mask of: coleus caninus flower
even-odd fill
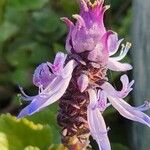
[[[57,53],[53,65],[49,62],[39,65],[35,71],[33,78],[33,84],[39,88],[39,94],[35,96],[27,96],[21,88],[22,98],[31,103],[21,111],[18,117],[18,119],[27,115],[31,115],[37,112],[51,104],[59,100],[59,106],[60,108],[57,120],[59,125],[62,127],[62,143],[71,150],[83,150],[87,148],[89,144],[89,134],[97,141],[100,150],[110,150],[111,148],[108,136],[108,128],[105,123],[103,116],[103,112],[111,105],[123,116],[128,119],[142,123],[150,127],[150,117],[143,112],[150,108],[149,101],[138,107],[133,107],[123,100],[132,90],[133,81],[129,82],[127,75],[121,76],[122,90],[118,91],[109,83],[107,77],[106,77],[108,69],[115,71],[124,71],[131,70],[132,66],[129,64],[120,62],[126,55],[131,45],[132,44],[120,45],[124,39],[119,40],[117,33],[107,30],[104,25],[104,13],[110,6],[104,6],[104,0],[95,0],[94,5],[88,0],[80,0],[80,14],[72,16],[77,20],[75,24],[67,18],[61,18],[67,24],[69,31],[66,42],[66,49],[69,54],[64,54],[61,52]],[[121,45],[120,56],[114,57],[112,56],[117,53]]]

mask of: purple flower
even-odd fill
[[[117,33],[109,30],[107,31],[104,25],[104,13],[110,6],[103,6],[105,0],[96,0],[93,5],[89,0],[80,0],[80,14],[72,16],[77,20],[75,24],[67,18],[61,18],[67,24],[69,31],[66,41],[66,49],[69,54],[57,53],[53,65],[49,62],[43,63],[37,67],[33,76],[33,84],[39,88],[39,94],[35,96],[27,96],[21,88],[23,100],[30,101],[30,104],[21,111],[18,117],[18,119],[27,115],[31,115],[37,112],[58,100],[60,109],[58,116],[58,122],[62,129],[62,143],[70,149],[85,149],[89,143],[89,135],[91,134],[98,144],[100,150],[110,150],[111,148],[108,136],[108,130],[103,117],[103,112],[111,105],[124,117],[128,119],[142,123],[150,127],[150,117],[142,112],[150,109],[150,103],[148,102],[138,107],[133,107],[123,100],[133,89],[134,80],[130,82],[127,75],[123,75],[120,79],[122,83],[122,89],[118,91],[108,82],[107,73],[108,69],[115,71],[124,71],[131,70],[132,66],[129,64],[120,62],[127,54],[131,46],[131,43],[121,44],[124,39],[119,39]],[[121,48],[119,56],[112,56],[118,52],[121,46]]]
[[[64,64],[66,59],[66,55],[62,54],[64,53],[58,52],[54,61],[54,64],[49,63],[49,62],[39,65],[35,71],[33,78],[33,83],[37,86],[39,87],[39,94],[35,96],[28,96],[22,92],[23,94],[22,98],[25,100],[30,101],[31,101],[31,103],[21,111],[18,117],[19,118],[23,117],[27,115],[31,115],[39,111],[43,108],[55,102],[62,97],[68,86],[71,79],[73,70],[75,66],[75,64],[74,60],[70,60],[64,67]],[[47,80],[47,84],[46,82]]]
[[[134,81],[129,82],[128,76],[124,75],[120,77],[123,85],[122,88],[122,90],[120,91],[115,90],[111,84],[107,82],[102,85],[101,88],[103,90],[91,90],[91,89],[87,92],[89,92],[90,99],[90,103],[88,107],[88,122],[90,129],[91,133],[94,138],[98,143],[99,144],[99,148],[103,150],[110,150],[110,143],[109,145],[106,129],[107,129],[102,116],[102,112],[111,105],[116,109],[117,109],[120,114],[124,117],[131,120],[139,122],[146,125],[150,127],[150,117],[143,113],[142,111],[146,111],[146,110],[150,109],[150,103],[147,102],[143,105],[138,107],[134,107],[130,106],[127,102],[125,102],[122,98],[126,97],[132,89],[132,85],[134,84]],[[101,138],[101,144],[99,141]],[[105,143],[106,145],[104,146],[103,144]],[[104,123],[99,123],[99,122],[103,122]],[[101,134],[101,133],[105,133],[106,134]]]
[[[104,12],[110,7],[108,6],[103,7],[103,1],[96,1],[94,5],[89,2],[90,1],[80,0],[80,6],[81,8],[80,15],[77,14],[73,15],[73,19],[74,17],[77,21],[76,24],[74,24],[67,18],[62,18],[62,20],[64,20],[69,28],[69,32],[66,44],[66,50],[70,53],[81,53],[87,51],[91,52],[89,55],[89,60],[97,59],[97,61],[101,61],[103,56],[105,59],[107,58],[107,54],[104,55],[106,55],[105,58],[103,53],[108,50],[106,50],[106,43],[105,39],[106,41],[108,37],[107,35],[110,34],[106,32],[103,21]],[[97,55],[93,54],[93,50]],[[94,55],[94,59],[92,56]]]
[[[90,130],[92,136],[97,142],[99,146],[100,150],[110,150],[111,148],[110,143],[108,137],[108,130],[105,123],[104,119],[100,110],[102,108],[100,107],[96,107],[97,105],[98,100],[97,98],[97,94],[95,90],[91,90],[90,88],[89,93],[90,103],[87,110],[88,122]]]
[[[110,7],[108,6],[103,6],[104,1],[102,0],[96,0],[94,4],[93,5],[90,1],[84,0],[80,0],[80,9],[81,7],[80,15],[73,15],[73,19],[74,18],[77,20],[76,25],[67,18],[62,18],[62,20],[66,23],[69,28],[69,33],[66,42],[66,50],[70,53],[82,53],[87,51],[89,53],[87,58],[91,61],[108,64],[108,68],[115,71],[124,71],[131,70],[132,66],[126,63],[120,63],[119,61],[123,59],[126,55],[131,45],[130,43],[127,43],[126,46],[122,45],[122,49],[119,57],[109,57],[116,53],[123,39],[119,40],[118,39],[118,34],[112,31],[107,31],[104,25],[103,19],[105,11]]]

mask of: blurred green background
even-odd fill
[[[60,143],[59,129],[56,124],[57,104],[49,107],[41,112],[26,119],[19,121],[10,115],[16,116],[21,109],[25,104],[20,99],[18,94],[19,92],[18,86],[22,86],[29,95],[33,95],[37,93],[37,89],[32,84],[32,75],[35,68],[40,63],[53,60],[55,54],[59,51],[65,51],[64,45],[67,33],[67,27],[61,22],[59,18],[65,16],[71,17],[71,15],[79,12],[79,8],[75,0],[0,0],[0,114],[4,114],[0,118],[0,150],[64,150]],[[132,15],[131,8],[132,0],[106,0],[106,4],[111,4],[111,9],[107,10],[105,22],[108,28],[116,31],[121,37],[125,37],[126,41],[131,41],[130,34]],[[131,136],[128,130],[131,124],[130,122],[126,123],[126,121],[112,109],[110,109],[105,114],[107,124],[112,130],[108,132],[112,143],[112,150],[129,150],[129,136]],[[119,88],[117,80],[120,74],[115,74],[109,71],[109,77],[112,83]],[[97,150],[97,146],[94,141],[91,140],[93,150]],[[130,61],[130,55],[127,59],[127,61]],[[9,112],[11,114],[5,114]]]

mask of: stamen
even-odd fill
[[[24,97],[28,97],[28,95],[26,95],[26,94],[23,89],[23,88],[19,86],[19,89]]]
[[[127,41],[126,47],[131,48],[132,44],[128,42]]]
[[[124,44],[121,45],[122,49],[121,47],[121,51],[119,55],[120,56],[115,57],[111,57],[116,61],[119,61],[123,59],[127,54],[131,46],[131,43],[127,42],[125,46]]]

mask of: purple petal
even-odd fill
[[[89,90],[90,103],[87,110],[87,116],[89,128],[92,136],[97,142],[99,146],[99,149],[102,150],[111,150],[110,144],[107,133],[108,131],[106,127],[106,125],[102,115],[98,108],[93,108],[94,105],[97,100],[96,92],[93,90]]]
[[[77,21],[75,25],[72,25],[68,19],[64,18],[62,19],[69,24],[70,31],[66,42],[66,50],[72,53],[76,52],[77,53],[81,53],[85,51],[92,51],[100,44],[101,46],[101,39],[106,32],[106,31],[103,20],[104,14],[104,13],[108,8],[108,6],[103,6],[104,2],[104,1],[100,0],[102,1],[97,0],[93,5],[90,1],[86,0],[80,0],[80,15],[77,14],[72,16],[77,20]],[[98,53],[96,49],[96,53]]]
[[[58,78],[59,82],[60,83],[58,83],[54,85],[53,85],[52,89],[53,90],[48,93],[45,91],[44,91],[34,98],[30,104],[22,110],[18,116],[18,118],[21,118],[27,115],[31,115],[39,111],[43,108],[44,108],[60,99],[65,92],[69,84],[71,77],[71,76],[69,77],[65,79],[64,79],[61,77]]]
[[[65,22],[69,29],[69,31],[66,41],[66,46],[65,47],[68,53],[71,53],[72,49],[71,40],[73,39],[71,37],[72,31],[74,27],[73,21],[72,23],[68,18],[64,17],[62,17],[61,20]]]
[[[100,87],[107,93],[112,96],[120,98],[125,98],[132,90],[132,88],[131,88],[134,83],[134,81],[133,79],[130,83],[128,78],[127,75],[122,75],[120,80],[122,81],[122,87],[121,91],[119,91],[115,90],[115,89],[110,83],[106,82]]]
[[[90,52],[88,56],[88,60],[98,62],[105,64],[106,64],[106,63],[108,60],[109,53],[108,52],[108,40],[109,36],[112,36],[110,35],[114,33],[111,31],[109,31],[105,33],[101,39],[102,40],[98,42],[100,43],[96,45],[94,49]]]
[[[81,92],[81,93],[85,91],[87,89],[89,82],[88,76],[84,74],[80,75],[80,76],[77,81],[78,86]]]
[[[64,65],[67,55],[61,52],[58,52],[55,57],[54,63],[52,64],[48,62],[47,64],[48,64],[51,69],[53,73],[53,74],[57,75],[61,74],[62,71],[64,67]]]
[[[41,107],[40,105],[40,109],[41,109],[48,106],[49,105],[50,105],[61,98],[67,89],[70,82],[72,76],[69,77],[65,79],[64,78],[61,80],[64,80],[60,82],[59,85],[55,85],[59,87],[56,88],[60,87],[59,88],[56,92],[51,94],[51,98],[50,96],[49,98]]]
[[[73,18],[77,20],[76,26],[78,31],[79,30],[81,29],[81,28],[86,26],[84,20],[80,15],[76,14],[72,16],[74,17]]]
[[[108,98],[113,107],[118,110],[119,113],[126,118],[131,120],[139,122],[146,125],[150,127],[150,117],[142,112],[129,105],[129,104],[122,99],[113,97],[109,95]]]
[[[112,32],[114,33],[110,35],[108,39],[108,44],[109,56],[114,55],[118,50],[120,45],[123,40],[124,39],[118,40],[118,34],[116,32]]]
[[[66,65],[64,68],[62,73],[61,74],[62,77],[65,78],[66,78],[72,75],[72,73],[77,64],[76,61],[72,60],[70,60]]]
[[[90,52],[88,56],[88,60],[96,62],[106,63],[105,57],[102,56],[104,56],[103,51],[103,46],[101,44],[97,44],[95,48]]]
[[[32,97],[32,102],[26,107],[21,111],[18,117],[19,118],[21,118],[27,115],[31,115],[37,112],[60,99],[65,92],[68,87],[69,84],[72,76],[72,73],[74,69],[75,65],[73,60],[72,60],[68,62],[64,69],[66,73],[66,69],[68,71],[66,76],[63,74],[55,77],[55,79],[51,82],[49,84],[39,95],[35,96]],[[31,97],[27,97],[28,100]]]
[[[119,92],[114,89],[114,88],[110,83],[106,82],[101,86],[101,87],[106,93],[112,96],[116,96],[117,94],[115,93]]]
[[[102,40],[103,45],[104,49],[104,52],[108,54],[109,52],[110,45],[109,44],[109,40],[112,35],[114,35],[114,32],[112,31],[108,31],[103,35]]]
[[[143,111],[143,112],[149,110],[150,108],[150,102],[146,101],[145,102],[143,105],[136,107],[135,108],[136,110]]]
[[[19,118],[24,117],[24,116],[33,114],[36,111],[38,111],[41,105],[48,100],[49,97],[59,89],[61,85],[58,83],[61,82],[61,77],[57,78],[59,77],[55,78],[54,82],[49,84],[47,88],[44,90],[43,91],[43,92],[38,95],[30,97],[27,97],[27,99],[32,98],[32,102],[20,112],[19,116],[18,116]],[[57,86],[58,85],[60,86]]]
[[[122,75],[120,79],[122,83],[123,89],[127,89],[129,83],[129,79],[127,75],[125,74],[126,75]]]
[[[109,58],[108,63],[109,64],[107,64],[109,69],[115,71],[124,71],[122,72],[130,70],[133,68],[130,64],[125,63],[121,63],[117,61],[116,62],[113,58]]]
[[[61,17],[63,18],[59,18],[63,21],[64,21],[69,29],[73,26],[74,26],[73,22],[66,17]]]
[[[108,6],[103,6],[104,1],[100,0],[102,1],[97,0],[93,6],[92,7],[92,3],[90,1],[86,0],[81,0],[81,2],[84,1],[81,6],[82,6],[81,9],[80,14],[83,18],[85,21],[88,28],[90,28],[94,23],[98,24],[100,29],[100,33],[103,34],[106,32],[106,28],[105,30],[103,19],[105,11],[110,7]]]
[[[38,87],[43,86],[41,87],[46,87],[47,85],[51,80],[51,73],[47,64],[48,63],[43,63],[37,67],[34,73],[33,78],[33,84],[37,86]]]
[[[89,9],[87,5],[87,1],[85,0],[81,0],[79,1],[80,3],[80,9],[83,11],[88,12],[89,10]]]
[[[103,112],[107,107],[107,95],[105,91],[103,90],[99,90],[97,95],[98,97],[98,107],[101,112]]]
[[[124,98],[134,89],[130,87],[134,86],[133,85],[134,83],[134,81],[133,79],[130,83],[129,80],[129,79],[127,75],[122,75],[120,79],[122,83],[122,90],[120,91],[118,91],[117,96],[120,98]]]
[[[55,59],[53,65],[58,66],[63,68],[67,55],[61,52],[58,52],[55,57]]]
[[[93,31],[92,27],[89,29],[87,29],[86,25],[82,17],[83,16],[77,15],[73,15],[73,17],[77,19],[77,21],[76,25],[73,30],[72,33],[72,42],[73,48],[76,53],[81,53],[85,51],[90,51],[94,49],[96,45],[98,40],[99,40],[99,35],[96,31],[95,28]]]

